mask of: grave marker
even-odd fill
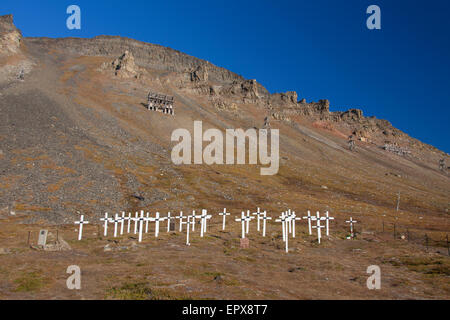
[[[128,217],[124,218],[127,220],[127,232],[129,235],[130,231],[130,227],[132,218],[131,217],[131,213],[129,213]]]
[[[182,232],[183,219],[186,217],[183,216],[183,212],[181,211],[180,210],[180,215],[175,217],[177,219],[179,219],[179,232]]]
[[[175,217],[171,217],[171,213],[169,212],[168,211],[168,216],[166,217],[167,221],[167,232],[170,232],[170,228],[171,220],[174,219],[175,219]]]
[[[263,220],[263,234],[262,234],[264,238],[266,235],[266,220],[271,220],[272,218],[267,216],[265,211],[264,210],[264,215],[261,219]]]
[[[144,212],[145,211],[141,210],[141,214],[139,220],[139,240],[137,241],[142,242],[143,225],[143,221],[144,222],[146,218],[144,216]]]
[[[244,211],[242,211],[241,216],[241,218],[235,218],[235,221],[240,222],[241,222],[242,226],[242,234],[241,238],[244,239],[245,237],[245,227],[246,219]]]
[[[311,224],[311,220],[314,218],[310,215],[310,211],[308,209],[307,214],[307,216],[304,216],[303,219],[307,219],[308,221],[309,236],[310,235],[312,235]]]
[[[160,217],[160,213],[158,212],[156,212],[156,217],[151,221],[155,221],[155,237],[158,237],[159,233],[159,227],[160,221],[163,221],[167,218]],[[150,219],[152,219],[151,217]]]
[[[190,246],[189,236],[190,230],[190,224],[194,223],[196,222],[191,221],[191,217],[194,219],[194,218],[195,217],[191,216],[187,216],[187,221],[185,222],[181,221],[180,223],[182,224],[186,224],[187,229],[186,238],[186,245]]]
[[[247,235],[249,233],[249,229],[250,221],[255,218],[251,216],[250,215],[250,210],[247,210],[246,221],[246,233]]]
[[[334,220],[334,217],[329,217],[329,213],[330,212],[326,211],[326,218],[325,216],[326,224],[326,235],[329,236],[329,220]]]
[[[146,214],[145,223],[146,221],[145,233],[148,233],[148,228],[150,219],[149,216],[149,212],[147,212]]]
[[[295,238],[296,236],[296,231],[295,224],[296,226],[295,222],[302,219],[300,218],[302,217],[297,217],[294,211],[292,215],[291,215],[292,231],[292,237]]]
[[[195,213],[195,210],[193,210],[192,213],[191,218],[192,216],[192,223],[193,221],[192,226],[192,231],[195,231],[195,218],[197,217]]]
[[[105,217],[104,218],[100,218],[100,221],[104,221],[104,236],[107,236],[107,229],[109,220],[108,215],[108,213],[105,213]]]
[[[135,212],[135,218],[131,219],[134,221],[134,234],[137,234],[138,230],[137,231],[138,222],[139,218],[138,220],[138,212]]]
[[[202,227],[201,235],[203,238],[203,234],[206,233],[207,229],[207,220],[211,218],[212,216],[207,214],[207,210],[206,209],[202,209],[201,222],[201,229]]]
[[[82,238],[82,236],[83,224],[87,224],[89,223],[88,221],[84,221],[84,215],[81,215],[81,216],[79,221],[75,221],[75,224],[79,224],[79,233],[78,240],[81,240]]]
[[[40,230],[38,238],[38,245],[43,246],[47,245],[46,244],[48,234],[48,230],[43,230],[45,229],[41,230]]]
[[[276,219],[275,222],[281,222],[282,226],[283,242],[284,240],[285,242],[287,237],[285,233],[286,229],[285,226],[287,218],[285,215],[285,212],[282,212],[281,217],[280,215],[279,219]]]
[[[249,247],[249,239],[247,238],[241,238],[240,241],[240,247],[243,249],[248,249]]]
[[[312,217],[314,218],[312,219],[316,221],[316,225],[311,227],[317,229],[318,242],[320,245],[321,241],[321,229],[326,227],[320,224],[320,220],[321,221],[326,219],[324,217],[320,217],[320,214],[318,210],[316,213],[316,217]]]
[[[113,222],[114,224],[114,237],[117,237],[118,224],[120,221],[120,217],[119,219],[118,214],[115,214],[115,218],[110,222]]]
[[[286,235],[285,240],[285,252],[288,253],[288,243],[289,239],[288,241],[289,236],[288,231],[288,226],[290,219],[291,218],[287,217],[287,221],[288,222],[284,223],[284,229],[285,227],[284,234]]]
[[[256,216],[257,222],[257,230],[259,233],[260,229],[260,220],[262,220],[262,218],[265,214],[266,213],[265,211],[261,212],[259,206],[257,209],[257,212],[251,213]]]
[[[291,209],[289,209],[286,211],[286,215],[287,221],[286,221],[288,225],[288,231],[287,235],[288,234],[292,232],[292,216]],[[292,213],[295,214],[295,212]]]
[[[120,230],[120,234],[123,235],[124,231],[124,225],[125,217],[125,213],[123,210],[122,213],[120,221],[121,225]]]
[[[351,219],[345,222],[350,224],[350,237],[347,237],[347,239],[354,239],[353,224],[356,223],[357,223],[357,221],[352,219],[352,217],[349,218]]]
[[[224,208],[223,212],[219,213],[219,215],[223,216],[223,223],[222,228],[223,232],[225,230],[226,220],[226,216],[230,215],[231,214],[226,212],[226,208]]]

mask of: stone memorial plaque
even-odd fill
[[[244,249],[250,248],[249,247],[249,239],[247,238],[241,238],[240,241],[240,247]]]
[[[38,245],[45,246],[46,244],[48,232],[48,230],[40,230],[38,240]]]

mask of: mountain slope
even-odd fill
[[[232,72],[174,50],[125,38],[104,36],[88,39],[23,38],[9,15],[0,18],[0,198],[0,298],[27,299],[183,298],[232,299],[417,299],[448,298],[448,258],[443,240],[450,229],[448,216],[450,192],[448,176],[437,167],[446,154],[399,131],[386,120],[364,117],[361,110],[330,112],[329,101],[307,102],[292,92],[271,94],[255,80],[247,80]],[[202,121],[204,131],[209,128],[272,128],[280,131],[280,168],[276,175],[262,176],[259,165],[173,165],[171,158],[173,130],[185,128],[193,135],[194,121]],[[153,236],[153,225],[140,244],[132,234],[115,237],[101,235],[98,218],[105,213],[148,211],[152,214],[182,211],[186,214],[205,207],[213,215],[204,238],[191,234],[192,246],[186,247],[184,232],[161,232],[159,239]],[[328,211],[335,219],[331,224],[331,234],[318,245],[316,235],[308,235],[306,221],[298,221],[297,238],[289,240],[289,254],[285,254],[280,225],[274,218],[289,207],[302,217],[308,211]],[[253,210],[258,206],[274,219],[267,224],[267,237],[263,238],[251,224],[250,249],[239,249],[240,225],[232,220],[243,210]],[[42,227],[50,230],[49,239],[65,238],[73,250],[59,252],[37,251],[25,241],[32,231],[31,242]],[[172,95],[175,99],[175,116],[146,110],[148,91]],[[83,290],[66,290],[65,279],[67,266],[76,263],[83,267]],[[382,266],[382,290],[368,290],[366,286],[366,267],[374,264]],[[91,222],[84,228],[83,241],[78,241],[73,225],[80,212]],[[357,240],[347,242],[348,226],[345,222],[350,216],[357,220]],[[231,214],[225,232],[217,215],[225,206]],[[20,286],[30,278],[41,287],[27,291]],[[352,134],[357,149],[349,151],[348,138]],[[399,211],[395,207],[400,192]],[[142,296],[142,292],[151,292],[151,296]],[[392,227],[397,232],[393,240]]]
[[[258,205],[266,207],[279,203],[304,209],[323,206],[336,211],[342,210],[342,198],[350,202],[352,208],[367,203],[388,211],[394,206],[397,192],[402,191],[402,209],[417,213],[425,211],[437,214],[447,212],[449,193],[448,177],[437,169],[438,160],[445,154],[408,136],[391,126],[387,121],[363,117],[361,111],[354,109],[344,112],[329,112],[329,101],[323,100],[317,103],[297,102],[297,93],[270,94],[254,80],[246,80],[229,71],[171,49],[123,38],[102,36],[91,39],[66,39],[26,38],[21,40],[17,50],[2,50],[3,59],[20,58],[34,66],[26,74],[23,81],[2,77],[1,113],[5,117],[0,130],[2,182],[1,207],[20,212],[35,212],[48,219],[61,222],[77,210],[96,215],[107,210],[134,210],[147,207],[179,209],[184,207]],[[184,127],[192,132],[194,120],[202,120],[204,128],[262,128],[266,116],[272,128],[280,128],[280,172],[274,176],[260,176],[258,166],[174,166],[170,159],[172,130]],[[144,105],[148,90],[176,96],[175,117],[147,111]],[[134,58],[127,74],[124,67],[118,73],[111,64],[126,51]],[[381,149],[387,143],[409,150],[409,154],[400,155]],[[348,150],[347,136],[353,134],[364,141],[358,141],[355,153]],[[4,32],[15,29],[10,20],[2,23]],[[337,202],[334,206],[327,202],[330,198]],[[134,196],[144,197],[142,202]]]

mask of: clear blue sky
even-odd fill
[[[257,0],[209,0],[111,1],[54,0],[27,1],[15,0],[0,0],[0,14],[14,14],[16,24],[26,36],[68,37],[91,37],[102,34],[118,35],[167,46],[206,60],[249,78],[255,78],[271,92],[296,90],[301,98],[316,101],[323,98],[330,100],[333,111],[360,107],[366,114],[389,120],[393,125],[424,142],[428,143],[450,153],[449,125],[450,79],[450,1],[444,0],[415,1],[409,0],[314,0]],[[366,27],[366,7],[376,3],[381,9],[382,30],[369,31]],[[66,7],[72,4],[80,5],[82,17],[82,30],[66,29]]]

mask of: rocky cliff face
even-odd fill
[[[13,21],[13,15],[6,15],[4,16],[0,16],[0,55],[6,55],[16,53],[20,50],[21,41],[22,39],[22,35],[20,31],[14,26]]]
[[[0,85],[13,80],[22,80],[25,75],[31,71],[33,65],[32,61],[28,58],[24,52],[23,38],[21,32],[15,26],[13,22],[13,15],[6,15],[4,16],[0,16]]]
[[[46,50],[58,50],[68,54],[86,56],[108,56],[113,60],[110,66],[102,65],[103,70],[111,69],[120,77],[127,78],[132,77],[139,78],[146,73],[138,68],[158,70],[167,74],[174,73],[171,76],[180,89],[189,92],[208,97],[212,104],[220,106],[232,106],[231,109],[236,110],[239,103],[248,104],[257,104],[268,109],[266,113],[271,114],[272,119],[288,121],[295,115],[307,116],[314,120],[323,120],[356,124],[354,130],[361,130],[358,122],[367,122],[360,111],[353,109],[342,112],[330,112],[330,104],[328,100],[308,103],[304,99],[300,100],[295,91],[271,94],[260,84],[255,80],[247,80],[232,72],[202,60],[172,49],[131,39],[113,36],[100,36],[90,39],[65,38],[61,39],[37,38],[26,38],[27,42],[40,46]],[[395,131],[391,128],[387,128],[389,132]],[[372,121],[368,124],[372,126]]]
[[[188,55],[173,49],[154,44],[146,43],[132,39],[114,36],[99,36],[91,39],[63,38],[59,39],[41,38],[27,38],[28,42],[36,44],[46,49],[56,49],[69,54],[87,56],[104,56],[117,57],[128,51],[132,53],[138,66],[157,70],[182,73],[189,73],[200,68],[208,69],[208,73],[211,80],[221,82],[231,82],[234,80],[243,80],[243,78],[234,73],[223,68],[217,67],[206,61]]]

